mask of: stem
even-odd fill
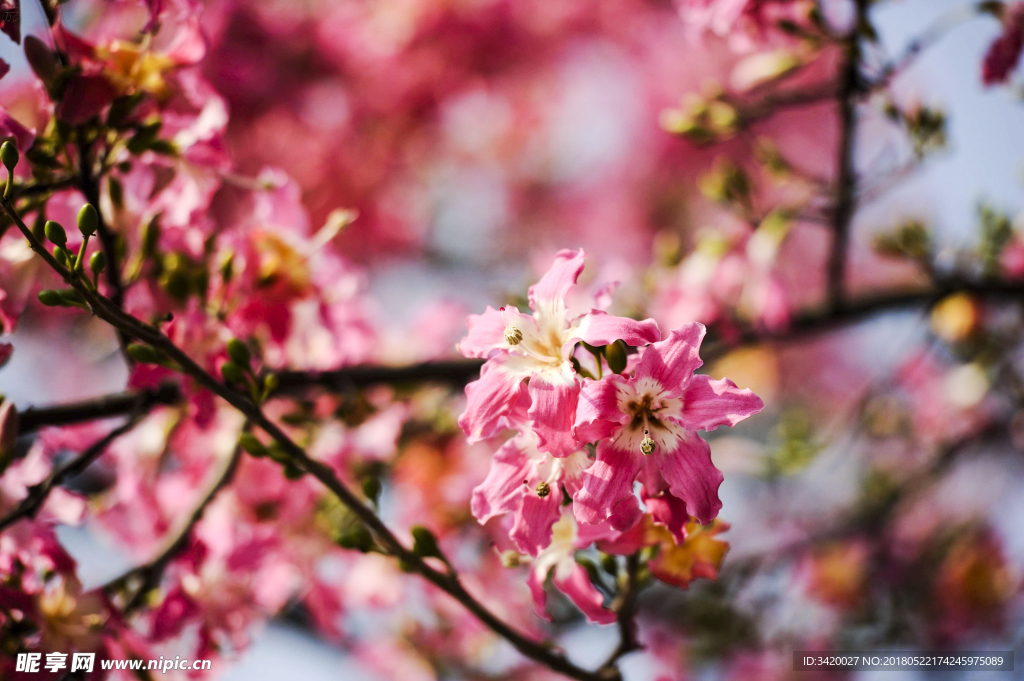
[[[179,385],[172,383],[165,383],[156,388],[126,391],[93,399],[42,408],[29,408],[19,414],[19,435],[23,435],[47,426],[61,426],[93,420],[114,417],[136,412],[141,414],[147,412],[157,405],[171,405],[180,402],[182,395]]]
[[[78,179],[78,187],[87,200],[96,210],[98,221],[96,233],[107,262],[106,270],[106,279],[110,289],[110,300],[118,308],[123,307],[124,291],[115,237],[105,222],[101,208],[98,178],[92,174],[89,144],[79,143],[79,157],[80,173]],[[118,330],[118,338],[122,354],[130,368],[134,363],[127,351],[128,340],[123,330]]]
[[[845,286],[850,229],[855,209],[856,175],[854,164],[854,150],[857,124],[856,111],[859,88],[860,45],[858,32],[867,20],[867,0],[857,0],[857,20],[853,32],[847,39],[838,96],[840,111],[840,142],[838,155],[837,198],[835,207],[833,244],[828,265],[828,305],[833,312],[845,308]]]
[[[591,672],[575,665],[548,644],[532,640],[509,626],[467,592],[456,575],[439,572],[402,544],[381,519],[338,479],[330,467],[309,457],[304,450],[264,414],[261,408],[244,395],[236,392],[213,377],[158,329],[129,315],[104,296],[93,292],[76,276],[58,263],[45,249],[28,228],[9,201],[3,200],[0,205],[29,241],[32,247],[66,282],[83,296],[95,315],[122,331],[124,335],[151,345],[180,367],[181,372],[191,377],[201,386],[221,397],[277,442],[292,464],[314,477],[326,487],[361,521],[377,536],[378,542],[393,556],[455,599],[494,632],[508,641],[525,656],[557,672],[582,681],[606,681],[617,677],[606,672]]]
[[[605,669],[612,669],[619,659],[629,653],[644,648],[637,639],[635,620],[637,597],[641,587],[639,576],[641,564],[639,551],[627,556],[626,579],[622,599],[618,609],[616,622],[619,633],[619,644],[600,668]]]

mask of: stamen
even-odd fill
[[[543,498],[547,497],[551,493],[551,488],[549,484],[545,481],[541,481],[536,488],[536,492],[539,498]]]
[[[655,446],[655,442],[649,436],[649,432],[646,428],[644,431],[644,437],[640,444],[640,448],[641,452],[645,455],[650,455],[653,451]]]
[[[506,343],[512,346],[518,345],[523,339],[523,333],[517,328],[508,324],[504,314],[505,308],[504,306],[499,308],[504,324],[505,322],[504,339]]]

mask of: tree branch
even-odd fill
[[[867,19],[867,0],[857,0],[857,21],[852,33],[847,40],[838,93],[840,112],[840,140],[838,156],[837,195],[834,213],[834,233],[828,268],[828,305],[833,312],[845,307],[845,284],[851,223],[855,212],[856,173],[854,159],[855,138],[857,129],[856,112],[860,87],[860,47],[858,31]]]
[[[10,513],[0,520],[0,533],[19,520],[25,518],[34,518],[45,502],[53,488],[59,485],[67,478],[81,473],[93,462],[101,456],[109,445],[119,437],[133,428],[138,421],[138,417],[134,417],[122,425],[117,427],[92,445],[83,453],[68,463],[52,472],[43,482],[30,488],[28,496]]]
[[[636,552],[628,556],[626,562],[626,578],[621,601],[618,608],[616,623],[619,634],[619,643],[601,667],[601,669],[612,669],[619,659],[629,653],[644,648],[637,639],[636,625],[634,620],[637,600],[641,586],[639,573],[641,568],[640,553]]]
[[[28,228],[9,200],[3,200],[0,205],[27,238],[33,250],[73,288],[80,294],[93,313],[129,337],[150,345],[176,364],[181,372],[193,378],[197,383],[225,400],[275,441],[292,464],[321,482],[373,532],[384,549],[412,571],[419,574],[455,599],[494,632],[508,641],[523,655],[557,672],[582,681],[603,681],[622,677],[618,673],[592,672],[577,666],[550,645],[530,639],[508,625],[467,592],[456,574],[436,570],[400,541],[370,507],[344,485],[328,465],[313,459],[278,426],[268,418],[257,404],[213,377],[157,328],[143,322],[128,314],[110,300],[90,289],[79,277],[56,261]]]
[[[178,403],[182,398],[180,387],[174,383],[166,382],[156,388],[132,390],[91,399],[41,408],[29,408],[19,414],[19,435],[30,433],[47,426],[61,426],[94,420],[114,417],[137,412],[141,414],[147,412],[157,405],[170,405]]]
[[[109,594],[129,586],[132,581],[141,580],[134,594],[127,601],[122,609],[123,615],[129,615],[145,603],[146,594],[158,586],[166,568],[174,558],[188,547],[190,537],[194,528],[202,518],[206,510],[220,492],[231,482],[242,456],[242,449],[237,444],[222,470],[216,477],[216,481],[194,509],[182,527],[174,535],[158,555],[145,564],[135,567],[103,586],[103,590]],[[249,429],[247,424],[242,430]]]

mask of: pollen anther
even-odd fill
[[[547,497],[551,491],[550,485],[546,481],[541,481],[536,488],[536,492],[539,498],[543,498]]]
[[[506,325],[504,331],[504,338],[505,342],[512,346],[518,345],[523,339],[523,334],[519,329],[513,326],[509,325],[504,315],[505,307],[499,308],[502,318]]]
[[[650,454],[654,451],[655,443],[649,436],[649,431],[645,429],[644,433],[644,437],[640,444],[640,450],[645,456]]]

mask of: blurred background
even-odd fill
[[[700,190],[702,178],[724,158],[751,153],[757,138],[768,137],[808,177],[834,178],[838,137],[834,100],[782,110],[722,144],[702,145],[664,130],[664,114],[688,93],[712,91],[748,52],[682,21],[676,6],[658,1],[463,3],[416,0],[373,4],[317,2],[210,0],[203,11],[208,50],[201,70],[231,112],[223,140],[239,177],[255,177],[272,166],[294,178],[311,226],[329,224],[339,209],[356,209],[359,215],[330,245],[352,263],[381,337],[374,361],[397,364],[452,356],[468,314],[523,295],[561,247],[588,251],[587,283],[621,281],[613,310],[653,315],[668,329],[688,316],[660,287],[711,226],[729,223]],[[929,604],[907,604],[877,593],[890,584],[870,571],[876,531],[896,554],[942,523],[971,525],[970,536],[998,547],[998,569],[964,548],[969,571],[995,570],[1017,590],[998,599],[999,624],[947,635],[963,649],[1016,650],[1022,664],[1024,612],[1018,586],[1024,569],[1024,432],[1014,441],[979,441],[971,455],[953,463],[924,499],[895,520],[791,560],[809,529],[864,503],[865,487],[879,471],[901,471],[929,454],[961,421],[969,431],[992,395],[958,359],[941,366],[927,356],[939,342],[931,309],[922,306],[878,314],[826,334],[746,346],[708,361],[709,371],[754,389],[767,402],[764,414],[727,433],[711,434],[713,458],[726,477],[721,492],[731,548],[717,583],[694,584],[688,591],[649,595],[648,605],[666,621],[682,620],[699,632],[708,665],[694,665],[694,678],[744,677],[740,666],[715,662],[720,650],[752,636],[778,650],[834,636],[850,649],[897,648],[933,640],[899,617],[901,610],[930,613]],[[1001,28],[992,16],[959,25],[922,53],[892,85],[893,100],[939,108],[946,114],[943,147],[919,160],[874,99],[862,106],[855,165],[868,184],[853,220],[848,283],[853,296],[921,287],[920,271],[877,252],[877,237],[912,219],[927,225],[940,269],[982,242],[980,205],[1014,220],[1024,206],[1024,108],[1017,87],[986,88],[979,77],[982,57]],[[0,374],[0,391],[20,407],[117,391],[127,379],[112,334],[91,326],[55,345],[51,328],[30,312],[12,340],[18,350]],[[254,630],[252,644],[224,674],[224,679],[393,679],[369,668],[286,612]],[[824,285],[827,227],[799,219],[774,264],[794,316],[815,306]],[[871,8],[880,54],[896,55],[961,4],[955,0],[893,0]],[[103,532],[88,526],[58,531],[77,561],[84,587],[98,586],[130,566],[134,560]],[[614,644],[614,632],[576,622],[560,630],[571,658],[586,663]],[[856,679],[1008,678],[995,673],[859,672]],[[101,3],[69,3],[63,12],[70,28],[94,27]],[[911,420],[920,437],[900,444],[877,434],[887,421]],[[658,666],[645,656],[631,656],[623,664],[629,680],[656,679]],[[2,41],[0,57],[13,65],[8,84],[28,72],[18,47]],[[40,378],[40,368],[58,351],[81,364]],[[24,33],[39,32],[45,20],[33,2],[23,2]],[[949,595],[970,582],[943,552]],[[1019,346],[1005,352],[1013,365],[1021,363]],[[21,93],[4,102],[15,114]],[[61,372],[75,373],[73,387],[61,380]]]

